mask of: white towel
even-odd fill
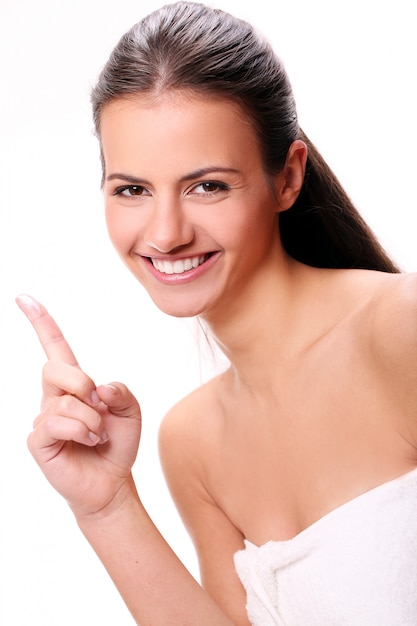
[[[247,592],[247,610],[252,626],[417,626],[417,468],[403,476],[372,489],[332,511],[289,541],[271,541],[259,547],[245,540],[245,549],[235,553],[236,570]]]

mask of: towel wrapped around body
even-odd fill
[[[235,553],[235,567],[247,594],[247,612],[252,626],[417,626],[417,469],[363,494],[332,511],[289,541],[271,541],[259,547],[245,540],[245,549]]]

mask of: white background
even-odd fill
[[[40,373],[44,358],[31,327],[13,302],[16,295],[25,291],[40,299],[56,317],[84,368],[98,383],[122,379],[137,395],[143,408],[144,432],[135,473],[143,501],[160,529],[192,572],[197,575],[196,560],[163,483],[157,457],[156,438],[159,421],[169,407],[213,372],[214,363],[203,364],[204,344],[198,349],[194,321],[167,318],[156,309],[113,252],[105,231],[99,186],[100,174],[97,143],[93,136],[88,93],[103,63],[121,35],[135,22],[161,4],[153,0],[0,0],[0,332],[1,404],[0,623],[5,626],[132,625],[132,619],[92,551],[79,532],[64,502],[51,490],[27,451],[25,440],[38,409]],[[407,272],[417,269],[416,222],[416,23],[412,0],[271,0],[220,0],[215,4],[253,22],[271,41],[286,65],[296,93],[301,124],[341,179],[356,204],[391,253]]]

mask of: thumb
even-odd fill
[[[107,406],[113,414],[118,416],[140,420],[141,418],[141,413],[139,403],[127,387],[121,383],[117,382],[109,384],[97,386],[96,390],[99,397]]]

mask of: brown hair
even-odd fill
[[[210,8],[199,3],[181,1],[166,6],[152,13],[133,26],[120,40],[103,69],[92,92],[93,115],[97,135],[100,136],[100,117],[103,106],[114,99],[142,94],[156,95],[168,90],[186,90],[230,100],[239,104],[250,118],[260,143],[265,171],[270,175],[278,173],[283,167],[289,146],[295,139],[302,139],[308,146],[307,170],[303,187],[293,207],[280,214],[280,231],[283,245],[289,254],[303,263],[319,267],[371,269],[390,272],[399,271],[380,245],[374,234],[355,208],[334,174],[298,125],[297,113],[291,86],[283,65],[270,46],[254,29],[250,24],[220,10]]]

